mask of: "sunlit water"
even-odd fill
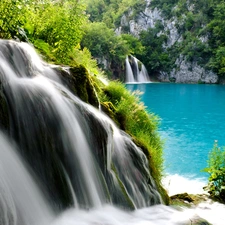
[[[165,180],[165,184],[170,190],[171,194],[178,192],[188,191],[187,188],[193,193],[202,191],[202,187],[207,181],[207,173],[201,172],[207,165],[208,153],[212,148],[215,140],[217,140],[220,146],[225,145],[225,95],[225,88],[221,85],[209,85],[187,84],[173,84],[152,83],[148,84],[131,84],[126,86],[130,91],[139,90],[144,93],[140,97],[150,111],[158,115],[161,118],[159,130],[161,136],[165,142],[165,148],[164,152],[165,158],[165,170],[169,175]]]

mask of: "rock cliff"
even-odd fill
[[[132,9],[126,15],[124,14],[121,19],[121,27],[129,27],[129,32],[133,35],[138,37],[141,31],[146,30],[150,28],[155,28],[158,23],[162,24],[162,29],[158,32],[158,36],[159,35],[163,34],[167,36],[167,40],[164,44],[164,49],[175,49],[179,46],[189,45],[194,48],[195,42],[186,43],[184,39],[185,38],[181,28],[185,26],[185,22],[187,17],[187,13],[191,12],[195,9],[195,5],[188,2],[187,0],[186,7],[187,12],[179,18],[175,16],[169,17],[164,15],[161,9],[152,6],[152,0],[146,0],[146,5],[145,9],[138,14],[139,15],[132,19]],[[186,56],[181,53],[178,53],[174,64],[174,68],[170,71],[161,71],[157,74],[151,74],[158,80],[162,82],[192,83],[218,83],[220,78],[214,72],[207,69],[204,64],[199,63],[202,59],[197,57],[193,57],[192,60],[188,60]],[[208,37],[203,35],[202,35],[195,38],[201,43],[207,45]],[[176,6],[172,9],[176,11]],[[117,30],[122,30],[121,28]]]

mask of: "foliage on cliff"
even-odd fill
[[[176,25],[175,25],[180,35],[181,41],[175,43],[172,47],[177,54],[181,54],[185,56],[187,60],[192,61],[197,61],[199,65],[203,66],[208,69],[212,70],[221,76],[225,76],[225,55],[224,46],[225,44],[224,33],[225,3],[224,1],[201,0],[197,1],[193,0],[186,1],[182,0],[159,0],[153,0],[151,3],[151,7],[160,9],[164,17],[170,21],[175,21]]]
[[[199,0],[200,1],[192,0],[187,1],[181,0],[152,0],[148,8],[152,10],[155,8],[159,9],[161,16],[150,29],[140,32],[138,36],[132,36],[131,34],[129,21],[136,21],[141,18],[147,18],[145,13],[146,1],[128,0],[85,0],[81,1],[67,0],[54,1],[50,0],[2,0],[0,7],[0,38],[18,38],[24,41],[30,41],[45,56],[47,60],[63,64],[74,63],[76,53],[80,50],[80,56],[87,59],[86,54],[89,50],[95,58],[105,59],[109,61],[111,73],[118,67],[122,70],[124,69],[124,60],[127,54],[133,54],[144,61],[149,73],[167,72],[171,71],[175,64],[176,59],[182,54],[187,61],[196,61],[200,65],[215,72],[221,76],[225,76],[225,34],[224,30],[225,6],[225,1]],[[171,35],[169,30],[164,26],[168,23],[174,23],[178,33],[179,38],[172,45],[168,45],[168,37]],[[133,43],[140,47],[134,48]],[[99,28],[99,33],[95,33],[97,28]],[[116,29],[119,36],[114,33]],[[123,16],[127,16],[124,22]]]
[[[146,4],[145,0],[138,0],[140,1],[134,0],[86,0],[87,6],[87,12],[90,16],[90,21],[93,22],[102,22],[106,24],[109,28],[115,28],[119,26],[120,24],[121,17],[125,14],[130,14],[131,19],[132,18],[138,16],[139,13],[143,10],[144,10]]]
[[[146,59],[145,63],[149,73],[168,72],[174,68],[176,59],[182,54],[188,62],[195,62],[207,69],[212,70],[220,76],[225,76],[225,44],[224,33],[225,1],[199,0],[200,1],[192,0],[152,0],[148,6],[149,9],[153,10],[157,8],[160,15],[155,24],[149,30],[141,31],[139,35],[134,37],[143,47],[137,52],[132,53],[140,59]],[[146,1],[124,0],[105,1],[103,0],[97,0],[93,1],[86,1],[88,4],[87,11],[92,22],[104,22],[110,28],[116,28],[120,27],[121,32],[130,35],[130,26],[129,21],[136,21],[141,18],[148,20],[145,10],[147,3]],[[173,30],[166,28],[167,23],[174,24],[178,37],[172,45],[168,44],[167,40]],[[149,37],[148,46],[146,43],[144,36]],[[122,20],[122,15],[126,16],[126,21]],[[162,36],[167,37],[162,42]],[[157,24],[162,23],[160,27]],[[152,36],[156,37],[153,40]],[[130,45],[130,50],[133,48]]]
[[[83,48],[87,47],[91,52],[92,56],[97,59],[98,59],[99,63],[97,64],[103,69],[112,69],[113,71],[113,68],[121,66],[124,62],[127,55],[130,54],[129,46],[125,40],[120,36],[116,36],[113,29],[108,28],[105,23],[96,22],[94,23],[90,23],[85,26],[85,33],[81,41],[81,47]],[[104,61],[106,61],[108,65],[109,66],[104,66]]]

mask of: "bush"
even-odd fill
[[[0,9],[0,38],[8,39],[13,38],[15,38],[19,36],[19,27],[24,24],[25,20],[25,15],[27,11],[24,0],[1,0]]]
[[[225,147],[220,148],[218,145],[217,141],[215,141],[213,148],[209,154],[208,165],[208,167],[204,169],[204,173],[205,172],[209,173],[209,182],[206,188],[206,189],[210,194],[212,197],[224,202],[225,200]]]

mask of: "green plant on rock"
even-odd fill
[[[136,144],[142,148],[145,154],[148,158],[150,162],[150,166],[154,177],[159,183],[162,177],[163,167],[163,149],[162,151],[163,144],[158,134],[157,130],[159,119],[156,115],[147,111],[146,108],[139,98],[140,92],[134,92],[132,93],[126,89],[124,85],[118,82],[110,82],[104,89],[101,98],[101,102],[111,102],[114,107],[114,116],[121,128],[126,132],[131,135]]]
[[[209,153],[208,163],[208,167],[203,170],[205,172],[209,173],[209,182],[207,187],[206,188],[212,197],[213,197],[221,201],[224,201],[225,197],[225,147],[219,147],[217,141],[215,141],[213,148]]]

